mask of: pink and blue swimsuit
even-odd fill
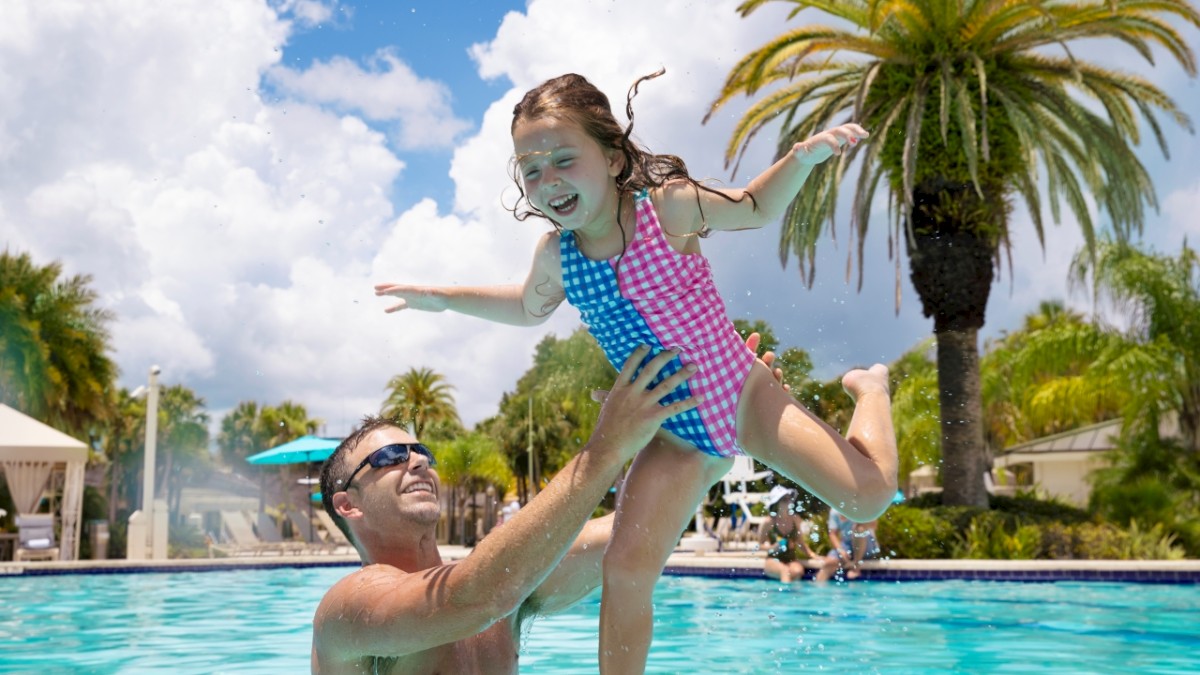
[[[700,370],[664,400],[664,405],[694,395],[701,397],[699,407],[669,418],[662,427],[708,454],[725,457],[745,454],[737,442],[736,417],[738,398],[755,357],[734,328],[713,283],[710,265],[703,256],[677,253],[666,240],[648,194],[644,190],[636,196],[636,235],[623,256],[601,261],[590,260],[577,249],[573,232],[563,232],[560,241],[563,283],[568,301],[582,313],[582,318],[612,364],[619,369],[635,348],[646,343],[654,353],[677,346],[682,354],[665,367],[656,382],[676,372],[685,363],[695,363]]]

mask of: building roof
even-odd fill
[[[1121,430],[1121,420],[1117,419],[1090,425],[1073,430],[1039,438],[1025,443],[1006,448],[1000,455],[1016,454],[1075,452],[1102,452],[1114,449]]]

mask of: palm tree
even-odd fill
[[[1178,258],[1149,254],[1125,243],[1105,238],[1098,243],[1095,259],[1080,252],[1072,263],[1073,279],[1081,284],[1091,275],[1095,289],[1127,311],[1133,323],[1124,341],[1125,349],[1112,351],[1096,365],[1095,370],[1126,384],[1128,395],[1123,411],[1128,426],[1141,429],[1157,440],[1160,420],[1172,414],[1177,421],[1184,448],[1200,459],[1200,256],[1185,244]]]
[[[465,535],[466,501],[473,500],[483,482],[499,486],[501,496],[512,481],[513,475],[506,456],[495,439],[481,433],[462,434],[453,440],[442,442],[435,441],[432,446],[438,461],[436,469],[443,485],[450,488],[450,501],[451,509],[448,515],[451,526],[450,539],[461,541]]]
[[[1162,523],[1173,535],[1178,536],[1193,554],[1200,550],[1200,256],[1185,244],[1177,258],[1145,252],[1123,243],[1105,239],[1100,242],[1094,259],[1079,253],[1072,265],[1073,278],[1079,283],[1091,277],[1098,294],[1105,295],[1127,311],[1131,324],[1127,331],[1108,330],[1118,344],[1091,366],[1096,376],[1123,383],[1126,393],[1122,408],[1124,423],[1117,449],[1112,453],[1112,466],[1093,475],[1092,508],[1119,522],[1136,519],[1144,523]],[[1159,431],[1173,420],[1179,431],[1179,440],[1162,437]]]
[[[1118,417],[1129,394],[1128,384],[1115,373],[1098,371],[1095,364],[1124,349],[1121,337],[1067,309],[1058,301],[1044,301],[1037,311],[1026,316],[1021,329],[989,343],[982,361],[982,390],[985,407],[986,433],[993,447],[1004,447]]]
[[[786,0],[801,10],[813,7],[843,22],[841,27],[809,25],[790,30],[745,57],[733,68],[709,115],[740,93],[751,95],[774,86],[742,117],[728,145],[726,160],[734,163],[757,132],[783,115],[779,152],[842,119],[853,119],[871,130],[873,139],[818,167],[785,216],[779,250],[784,264],[793,252],[811,285],[817,238],[827,222],[832,231],[838,184],[850,164],[862,155],[849,229],[861,262],[875,192],[885,177],[894,219],[888,230],[893,248],[903,242],[910,264],[910,276],[936,334],[946,504],[986,505],[984,437],[981,406],[978,338],[996,268],[1010,247],[1008,219],[1013,197],[1025,201],[1040,238],[1043,232],[1041,182],[1044,178],[1052,216],[1058,221],[1063,199],[1078,221],[1090,250],[1095,241],[1095,225],[1088,209],[1090,196],[1121,240],[1142,227],[1145,205],[1157,206],[1149,176],[1131,146],[1140,141],[1139,113],[1166,154],[1156,111],[1190,129],[1190,120],[1165,93],[1141,78],[1074,58],[1069,45],[1090,38],[1111,38],[1127,44],[1149,61],[1156,45],[1195,75],[1194,53],[1169,21],[1176,18],[1200,27],[1200,16],[1186,0],[907,0]],[[747,0],[739,8],[744,17],[770,0]]]
[[[107,465],[108,497],[108,521],[113,524],[124,521],[136,501],[136,492],[141,484],[137,478],[142,466],[142,452],[144,447],[146,411],[144,399],[138,399],[131,396],[129,391],[123,388],[117,392],[112,413],[105,418],[99,429],[96,446],[102,449]]]
[[[222,418],[217,441],[218,450],[223,461],[229,466],[243,467],[246,458],[267,448],[267,441],[260,418],[259,404],[254,401],[242,401],[231,411]]]
[[[0,254],[0,400],[68,432],[78,434],[91,433],[93,424],[103,420],[112,410],[113,385],[118,373],[117,365],[107,356],[110,350],[107,324],[114,318],[112,312],[96,307],[97,294],[89,285],[92,279],[84,274],[62,279],[62,265],[56,262],[45,266],[37,266],[28,254],[13,255],[6,250]]]
[[[285,401],[276,406],[261,405],[254,401],[242,401],[222,419],[217,441],[218,450],[225,464],[240,472],[247,472],[258,475],[260,482],[260,510],[265,509],[267,496],[265,466],[250,465],[245,460],[249,456],[296,439],[307,434],[315,434],[322,424],[320,419],[310,418],[305,406],[291,401]],[[278,465],[278,485],[271,488],[285,500],[289,498],[292,484],[292,467],[288,465]]]
[[[452,393],[453,387],[446,382],[444,377],[428,368],[411,368],[408,372],[391,378],[386,385],[388,394],[383,406],[382,415],[396,420],[403,425],[410,425],[415,436],[421,439],[427,426],[436,423],[460,423]]]
[[[158,409],[159,421],[159,436],[158,453],[162,460],[159,464],[155,484],[166,486],[166,497],[171,520],[179,522],[182,490],[189,478],[211,464],[207,449],[209,436],[208,431],[209,416],[205,411],[205,401],[190,389],[182,385],[163,387]]]

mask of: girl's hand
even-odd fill
[[[802,165],[816,165],[834,155],[841,154],[842,147],[848,144],[853,145],[869,137],[869,133],[858,124],[848,123],[819,133],[802,142],[794,144],[793,155]]]
[[[385,309],[385,313],[392,313],[404,309],[413,309],[432,312],[441,312],[447,309],[447,299],[440,289],[432,287],[385,283],[375,285],[375,296],[390,296],[398,298],[399,302]]]

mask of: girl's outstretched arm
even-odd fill
[[[531,326],[543,323],[565,298],[562,282],[558,234],[549,233],[539,240],[530,272],[523,285],[471,286],[425,286],[389,283],[376,284],[375,291],[376,296],[390,296],[399,300],[384,310],[389,313],[407,309],[437,312],[449,310],[501,323],[522,326]]]
[[[735,230],[760,228],[779,219],[800,190],[815,165],[841,152],[843,146],[856,144],[870,135],[859,125],[851,123],[828,129],[794,145],[790,152],[751,181],[745,188],[723,189],[717,191],[741,201],[731,201],[697,188],[685,181],[676,181],[663,188],[656,202],[665,230],[677,236],[708,230]],[[748,191],[754,199],[744,196]]]

